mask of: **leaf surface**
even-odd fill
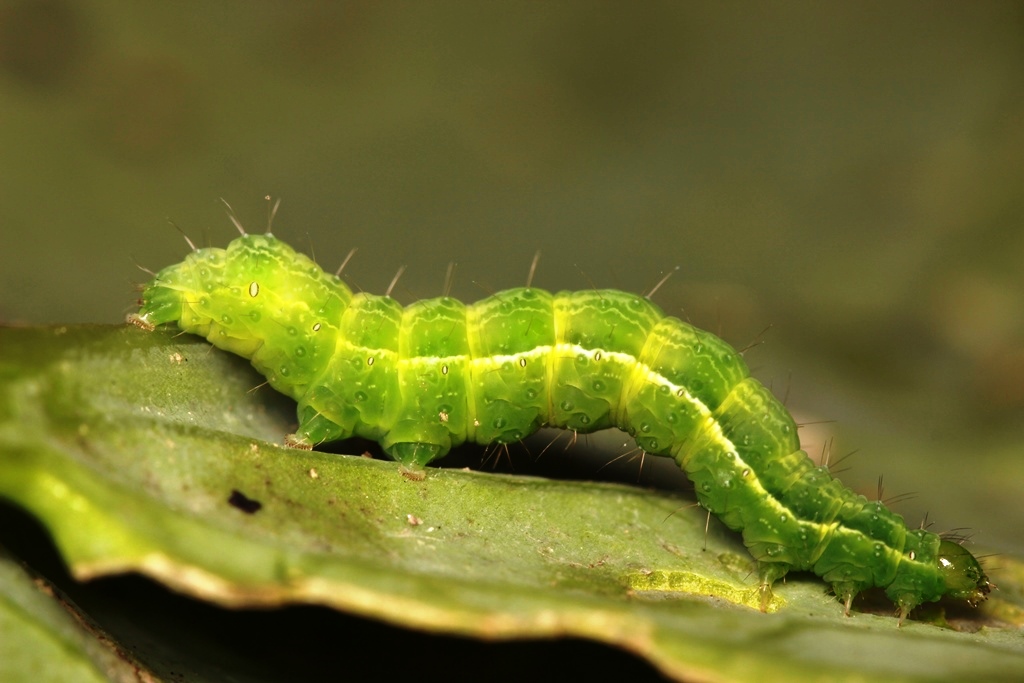
[[[1024,676],[1024,648],[1019,630],[1021,591],[1000,581],[1003,594],[977,613],[932,607],[898,629],[888,605],[844,619],[841,606],[815,576],[794,576],[778,588],[771,615],[758,612],[753,561],[736,536],[713,521],[705,533],[706,517],[687,492],[657,492],[630,486],[431,467],[422,478],[406,476],[394,462],[289,449],[277,444],[295,425],[294,404],[265,387],[247,364],[189,336],[119,327],[0,329],[0,492],[45,524],[74,576],[82,580],[128,572],[145,574],[184,594],[232,608],[312,603],[417,629],[486,639],[582,637],[616,645],[647,658],[664,672],[682,680],[818,680],[822,676],[851,679],[930,680],[989,679]],[[1000,565],[1020,575],[1015,559],[1001,558]]]

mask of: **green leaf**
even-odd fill
[[[14,562],[10,556],[0,550],[0,681],[14,681],[25,680],[61,683],[72,681],[99,683],[130,672],[131,664],[120,659],[108,638],[75,609],[62,595],[40,578],[31,576]]]
[[[245,363],[189,336],[119,327],[75,327],[46,329],[0,329],[0,492],[45,524],[74,576],[81,580],[125,572],[143,573],[187,595],[234,608],[313,603],[421,630],[490,639],[576,636],[610,643],[644,656],[669,675],[681,679],[810,680],[825,677],[949,680],[1024,676],[1024,643],[1015,625],[1021,623],[1021,564],[1012,558],[999,558],[1010,582],[996,577],[1003,593],[978,612],[931,607],[899,628],[885,602],[877,615],[868,601],[849,619],[819,579],[797,575],[778,588],[772,614],[759,613],[752,561],[736,535],[706,518],[686,493],[656,492],[632,486],[433,468],[423,478],[408,476],[393,462],[288,449],[277,444],[294,428],[294,404],[265,387]]]

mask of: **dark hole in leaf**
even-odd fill
[[[228,500],[228,503],[247,514],[254,514],[262,508],[262,503],[256,500],[249,498],[237,490],[233,489]]]

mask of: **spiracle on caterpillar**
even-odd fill
[[[901,516],[843,486],[801,449],[794,420],[780,402],[750,374],[739,353],[716,336],[666,314],[644,296],[608,289],[553,293],[530,286],[506,290],[469,305],[449,296],[420,300],[404,308],[392,297],[358,293],[271,234],[247,234],[235,220],[241,235],[224,248],[196,248],[180,263],[163,269],[143,288],[141,308],[128,321],[147,330],[170,322],[250,361],[272,387],[298,401],[298,429],[285,440],[299,449],[356,436],[378,441],[386,453],[408,468],[422,468],[461,443],[504,444],[517,442],[544,426],[584,433],[615,427],[633,436],[644,452],[673,458],[693,483],[699,503],[740,535],[757,564],[762,610],[771,602],[773,584],[792,570],[811,571],[830,584],[849,615],[853,598],[864,589],[880,587],[898,608],[900,624],[916,606],[948,596],[976,606],[992,588],[978,560],[959,543],[923,529],[908,529]]]

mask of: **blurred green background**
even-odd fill
[[[235,233],[218,198],[228,200],[251,231],[265,229],[268,195],[284,198],[273,231],[333,270],[352,246],[360,249],[345,275],[356,287],[382,293],[401,264],[409,266],[395,294],[403,303],[442,292],[448,262],[459,263],[453,293],[467,301],[524,282],[535,250],[544,252],[535,283],[551,289],[611,286],[642,292],[675,266],[681,269],[653,298],[668,311],[719,333],[738,348],[763,340],[746,358],[804,422],[807,451],[818,456],[833,436],[832,459],[858,449],[841,478],[871,496],[883,472],[887,495],[916,490],[917,497],[896,507],[914,524],[928,510],[937,530],[970,526],[986,550],[1024,552],[1024,118],[1024,5],[1018,2],[701,3],[667,2],[260,2],[110,3],[97,0],[2,0],[0,15],[0,322],[119,322],[133,307],[134,285],[148,278],[135,264],[155,270],[181,259],[188,249],[168,218],[199,243],[224,245]]]

